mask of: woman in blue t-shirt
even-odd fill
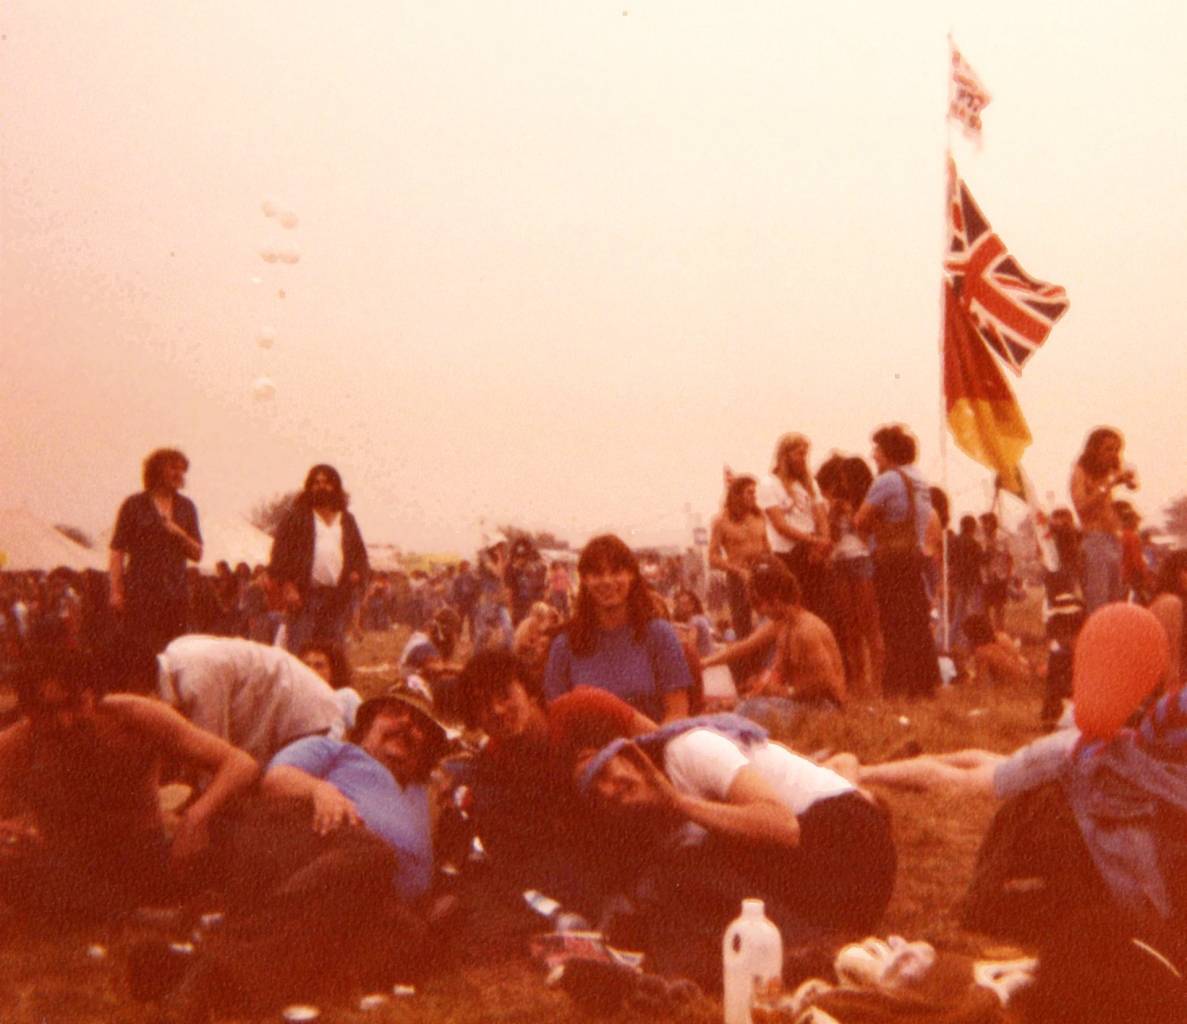
[[[552,643],[544,680],[544,698],[551,700],[581,684],[607,690],[657,722],[687,716],[692,677],[675,631],[669,623],[657,617],[654,599],[641,575],[634,553],[619,537],[607,534],[593,538],[582,551],[578,564],[579,587],[572,619]]]

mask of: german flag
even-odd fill
[[[1019,470],[1020,459],[1033,438],[1017,401],[1002,373],[959,300],[950,281],[945,281],[944,383],[946,410],[949,427],[958,446],[974,460],[995,471],[1003,488],[1025,499],[1024,489]]]

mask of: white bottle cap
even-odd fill
[[[742,912],[744,916],[751,917],[764,917],[765,905],[763,900],[755,898],[747,898],[742,901]]]

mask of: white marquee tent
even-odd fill
[[[92,569],[105,570],[107,562],[106,550],[86,548],[62,534],[51,525],[42,521],[25,508],[0,510],[0,570],[7,571],[49,570],[62,566],[77,571]]]

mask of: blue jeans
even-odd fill
[[[286,648],[292,653],[299,653],[306,644],[314,640],[331,642],[339,646],[343,645],[348,617],[351,610],[350,592],[328,587],[310,587],[305,594],[301,607],[287,618]]]
[[[741,640],[748,636],[753,631],[753,621],[747,583],[741,576],[729,571],[726,576],[727,597],[731,616],[731,620],[737,640]]]
[[[953,585],[952,590],[952,607],[950,623],[951,635],[949,647],[953,649],[968,650],[968,643],[963,631],[963,625],[967,617],[974,614],[981,614],[984,610],[982,589],[979,583],[968,585]]]
[[[1124,596],[1121,574],[1121,545],[1117,537],[1104,531],[1085,532],[1082,539],[1083,591],[1086,615],[1103,604],[1122,600]]]

